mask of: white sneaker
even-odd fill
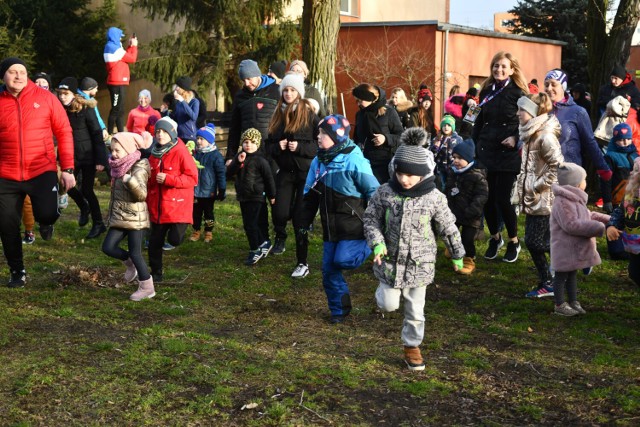
[[[292,278],[302,278],[306,277],[309,273],[309,269],[307,265],[301,263],[296,266],[296,267],[291,275]]]

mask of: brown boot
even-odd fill
[[[204,235],[204,242],[206,243],[210,243],[212,240],[213,236],[211,231],[206,231]]]
[[[465,275],[470,275],[474,270],[475,272],[475,262],[473,258],[469,257],[464,257],[463,260],[463,268],[457,271],[457,273]]]
[[[405,361],[408,367],[412,371],[421,371],[425,369],[425,366],[419,347],[411,347],[405,346],[404,351]]]
[[[139,281],[139,285],[138,290],[131,295],[130,298],[133,301],[141,301],[142,299],[153,298],[155,295],[155,291],[153,283],[153,278],[151,277],[148,279],[143,281]]]
[[[199,240],[201,233],[199,230],[194,230],[192,234],[189,239],[194,242]]]
[[[450,253],[448,249],[445,246],[444,254],[445,258],[450,259],[452,258]]]
[[[123,262],[126,268],[126,270],[124,274],[124,279],[127,283],[131,282],[136,279],[137,275],[137,270],[134,264],[130,258]]]

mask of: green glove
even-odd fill
[[[376,245],[375,246],[373,250],[375,256],[383,256],[385,253],[386,249],[386,245],[384,243],[380,243]]]
[[[454,266],[458,268],[458,270],[462,269],[464,265],[463,263],[463,259],[452,259],[452,262]]]

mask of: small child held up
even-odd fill
[[[555,306],[554,313],[563,316],[572,316],[586,313],[577,300],[577,270],[601,264],[601,260],[597,250],[595,237],[603,236],[605,229],[605,225],[610,219],[609,215],[596,212],[590,212],[587,208],[588,195],[584,190],[586,186],[586,171],[577,164],[567,162],[560,165],[557,173],[558,183],[551,186],[554,196],[550,221],[551,253],[551,267],[555,272],[553,283]],[[568,302],[565,302],[565,290],[566,289]]]
[[[150,173],[149,160],[141,158],[141,152],[137,149],[150,147],[152,136],[146,132],[141,135],[129,132],[119,132],[112,137],[110,146],[112,155],[109,160],[111,175],[111,194],[107,222],[109,228],[101,249],[106,255],[121,260],[126,268],[124,275],[124,280],[129,283],[138,278],[139,289],[130,296],[130,300],[137,301],[155,296],[154,283],[142,253],[142,245],[146,232],[150,225],[148,208],[146,203],[148,178]],[[118,245],[126,236],[128,243],[128,250],[123,249]]]
[[[223,157],[217,149],[215,142],[215,125],[211,123],[197,130],[196,146],[194,158],[202,166],[198,170],[198,184],[195,189],[195,199],[193,209],[193,232],[190,238],[191,242],[200,240],[202,219],[204,214],[204,242],[209,243],[213,240],[212,231],[215,223],[214,208],[215,200],[224,200],[226,196],[226,170]]]
[[[607,238],[609,242],[617,241],[621,238],[624,249],[629,255],[628,273],[630,278],[636,285],[640,286],[640,215],[638,215],[640,207],[640,158],[636,158],[634,162],[633,170],[630,175],[626,188],[623,201],[614,210],[607,225]]]
[[[436,184],[439,190],[444,191],[448,173],[452,162],[452,151],[456,144],[464,141],[456,132],[456,121],[454,117],[447,114],[442,118],[440,132],[433,140],[429,148],[433,153],[436,166],[435,177],[436,175]]]
[[[624,196],[628,178],[634,165],[634,160],[639,156],[636,148],[632,141],[632,128],[626,123],[620,123],[614,127],[611,139],[607,147],[607,151],[604,158],[613,173],[611,180],[608,181],[600,180],[603,202],[603,208],[607,213],[611,213],[614,207],[620,204]]]
[[[420,371],[426,368],[419,348],[424,336],[424,311],[426,288],[434,279],[437,248],[432,223],[453,257],[454,271],[463,268],[464,250],[454,216],[447,206],[446,197],[436,189],[433,160],[425,148],[413,145],[401,145],[397,150],[393,160],[394,172],[389,182],[382,185],[371,198],[364,214],[364,230],[366,239],[375,254],[373,270],[379,284],[375,294],[378,307],[386,313],[399,309],[401,297],[404,298],[404,319],[402,333],[405,362],[411,371]]]
[[[268,161],[258,152],[262,139],[261,132],[254,128],[249,128],[243,132],[240,139],[242,143],[242,149],[229,165],[227,171],[227,178],[237,175],[235,179],[235,188],[241,211],[244,229],[249,242],[250,251],[244,265],[254,265],[261,259],[267,256],[272,249],[272,245],[269,237],[268,210],[265,198],[265,194],[271,205],[275,204],[276,189],[273,174]]]
[[[463,260],[463,268],[456,270],[460,274],[468,275],[475,271],[475,237],[478,230],[482,228],[482,222],[483,210],[488,198],[488,186],[485,169],[475,167],[475,144],[471,138],[455,145],[452,152],[453,162],[449,172],[445,190],[449,208],[456,217],[456,226],[460,228],[461,239],[466,254]]]

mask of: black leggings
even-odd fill
[[[81,172],[81,177],[80,190],[75,187],[69,190],[68,194],[74,201],[81,210],[85,204],[85,200],[88,202],[93,224],[98,224],[103,223],[103,220],[98,199],[97,198],[94,191],[94,184],[96,173],[95,165],[89,166],[81,166],[73,172],[77,179]]]
[[[199,231],[201,227],[202,222],[202,218],[204,215],[204,231],[209,232],[213,230],[215,222],[214,211],[214,206],[215,198],[204,198],[196,197],[195,202],[193,208],[193,230]]]
[[[187,223],[177,223],[159,224],[151,223],[151,227],[149,237],[148,251],[149,259],[149,266],[153,274],[163,274],[163,247],[166,237],[169,244],[177,247],[183,242],[188,225]]]
[[[555,304],[560,305],[565,302],[565,298],[564,294],[566,288],[568,302],[571,303],[577,301],[577,271],[565,272],[560,272],[556,271],[553,281],[554,295]]]
[[[108,85],[108,89],[110,94],[111,109],[108,118],[108,127],[107,129],[110,134],[114,133],[113,129],[115,124],[117,127],[117,132],[124,132],[124,108],[126,85]]]
[[[130,230],[110,227],[103,242],[102,251],[107,255],[122,261],[125,261],[130,258],[135,266],[138,273],[139,280],[143,281],[150,278],[149,270],[142,254],[142,242],[146,234],[146,229],[138,230]],[[119,244],[126,236],[128,239],[128,251],[120,248]]]
[[[515,208],[511,203],[511,191],[517,175],[515,172],[496,172],[488,171],[487,175],[488,189],[488,199],[484,209],[485,217],[491,236],[500,232],[500,216],[504,222],[509,238],[517,237],[517,217]]]
[[[292,220],[296,241],[296,248],[297,262],[307,264],[308,244],[308,234],[299,232],[304,226],[301,221],[303,215],[304,205],[303,201],[305,182],[304,178],[297,177],[297,172],[288,172],[280,170],[276,177],[276,202],[272,207],[272,219],[276,238],[285,240],[287,238],[286,227],[288,220]]]
[[[550,250],[550,240],[549,215],[526,215],[525,224],[525,236],[524,240],[536,268],[539,278],[541,284],[548,283],[551,279],[548,260],[546,255]]]
[[[19,271],[24,269],[22,237],[20,231],[23,204],[26,194],[30,197],[35,219],[41,226],[54,224],[60,215],[58,209],[58,181],[56,172],[50,171],[26,181],[15,181],[0,178],[0,238],[2,242],[3,251],[11,270]]]

